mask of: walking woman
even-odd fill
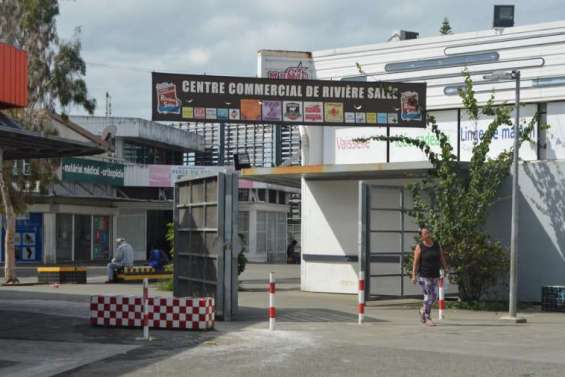
[[[431,308],[437,298],[436,291],[440,274],[440,269],[442,266],[444,271],[447,271],[447,263],[442,249],[439,244],[432,239],[431,234],[428,228],[422,227],[419,232],[421,241],[414,249],[412,280],[414,284],[418,283],[421,287],[424,295],[423,306],[420,310],[421,322],[428,326],[435,326],[431,319]]]

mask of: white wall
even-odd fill
[[[547,124],[551,127],[546,130],[547,140],[547,159],[565,159],[565,102],[547,103]]]
[[[539,161],[520,164],[519,180],[520,190],[519,200],[518,259],[518,292],[519,300],[540,302],[541,298],[541,286],[546,285],[565,285],[565,194],[565,161]],[[501,191],[500,198],[496,203],[491,212],[487,227],[493,236],[509,249],[510,243],[511,209],[511,178],[509,177]],[[503,297],[507,298],[507,279],[501,289]]]
[[[316,181],[302,179],[302,235],[301,246],[302,254],[340,256],[358,256],[358,194],[359,180]],[[303,260],[301,266],[301,289],[305,291],[336,293],[357,293],[357,276],[358,262],[312,262]],[[368,182],[383,185],[404,185],[414,180],[398,179],[382,179]]]
[[[483,74],[490,71],[520,69],[522,77],[522,102],[531,102],[563,100],[565,94],[562,87],[535,87],[535,80],[539,78],[565,75],[565,21],[553,22],[507,28],[501,33],[491,29],[467,33],[457,33],[447,36],[430,37],[394,42],[386,42],[368,45],[316,51],[312,53],[317,79],[338,79],[360,75],[356,64],[361,66],[366,73],[369,81],[396,81],[427,82],[427,110],[434,110],[461,107],[461,99],[456,95],[444,95],[444,87],[463,84],[462,72],[466,65],[476,83],[477,99],[482,102],[487,101],[495,88],[497,101],[514,102],[514,86],[512,82],[488,82],[483,79]],[[471,64],[463,63],[457,66],[440,68],[434,67],[415,71],[395,72],[386,69],[387,64],[392,63],[430,59],[443,59],[460,54],[472,54],[496,51],[499,59],[480,64]]]
[[[307,181],[302,179],[302,235],[301,246],[302,254],[335,255],[357,255],[357,208],[358,198],[356,181]],[[342,293],[354,293],[356,289],[356,263],[312,263],[303,261],[301,265],[301,289],[306,291]]]
[[[461,109],[463,105],[459,95],[445,95],[445,88],[464,85],[462,70],[468,69],[474,82],[474,89],[480,105],[485,103],[495,90],[495,102],[512,104],[515,100],[515,84],[512,80],[500,81],[491,81],[484,79],[485,73],[501,70],[519,69],[521,73],[521,104],[528,104],[521,109],[523,122],[534,116],[538,103],[548,103],[548,121],[553,127],[548,132],[548,159],[565,158],[564,128],[565,118],[565,85],[559,84],[565,76],[565,21],[553,22],[507,28],[501,33],[491,29],[470,33],[458,33],[451,35],[317,51],[312,53],[317,78],[338,80],[359,75],[357,65],[361,66],[366,73],[368,82],[377,81],[427,82],[427,110],[438,117],[438,124],[449,136],[455,149],[458,137],[460,141],[461,161],[469,160],[474,143],[468,131],[474,131],[475,123],[469,121],[465,111],[461,110],[461,135],[457,136],[455,110],[443,113],[447,109]],[[351,145],[350,140],[357,137],[381,134],[385,131],[375,128],[369,129],[352,127],[344,128],[325,127],[324,134],[319,140],[324,146],[324,164],[385,162],[385,143],[370,143],[362,147]],[[417,70],[393,71],[386,65],[402,62],[424,62],[428,59],[449,59],[459,54],[472,54],[493,53],[498,55],[494,60],[477,64],[462,63],[456,66],[422,68]],[[422,154],[414,148],[393,143],[390,150],[390,161],[417,161],[423,158]],[[508,127],[501,127],[498,136],[492,143],[490,154],[491,158],[512,146],[511,132]],[[536,160],[538,146],[526,142],[519,151],[524,160]],[[392,135],[400,133],[416,137],[429,137],[429,130],[392,129]],[[481,119],[477,124],[478,132],[485,129],[489,119]]]

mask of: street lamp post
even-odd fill
[[[516,83],[516,89],[515,98],[516,106],[514,130],[514,142],[512,172],[512,198],[511,233],[510,258],[509,300],[509,315],[501,318],[518,323],[525,323],[527,319],[517,317],[518,271],[518,208],[518,191],[519,187],[518,183],[519,165],[519,141],[520,99],[520,71],[515,70],[511,72],[496,72],[492,74],[484,76],[485,79],[495,80],[506,79],[514,79]]]

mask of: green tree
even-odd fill
[[[59,38],[56,29],[56,18],[59,13],[58,0],[2,0],[0,4],[0,42],[16,46],[28,53],[29,89],[29,103],[25,109],[10,111],[10,116],[18,120],[25,128],[49,134],[55,132],[50,128],[46,111],[54,112],[59,108],[64,111],[68,106],[75,105],[81,106],[90,113],[94,111],[96,104],[95,100],[89,97],[84,77],[86,73],[86,66],[80,54],[81,46],[79,39],[80,29],[71,41],[64,41]],[[26,175],[17,168],[19,162],[5,162],[0,177],[0,189],[2,196],[2,207],[5,217],[5,283],[16,283],[14,239],[16,215],[25,211],[30,198],[30,190],[26,189],[30,182],[40,182],[40,187],[44,187],[54,179],[53,168],[57,161],[44,159],[31,161],[31,175]]]
[[[446,35],[453,34],[453,32],[448,19],[447,17],[444,17],[442,24],[439,31],[441,35]]]
[[[424,141],[403,136],[377,136],[356,141],[364,142],[371,140],[401,142],[415,146],[424,152],[433,167],[428,177],[408,186],[413,198],[414,207],[410,214],[421,225],[426,225],[448,254],[448,262],[454,273],[449,277],[458,285],[461,299],[469,301],[478,299],[508,271],[508,253],[499,242],[492,240],[484,228],[490,209],[496,199],[502,183],[510,173],[513,150],[507,150],[495,158],[488,157],[491,142],[500,126],[512,126],[511,115],[513,108],[507,105],[494,106],[494,95],[483,107],[479,107],[473,89],[473,84],[469,74],[465,71],[465,87],[460,94],[470,119],[476,122],[482,114],[492,119],[482,138],[473,148],[471,162],[466,166],[459,163],[447,136],[441,131],[433,117],[428,117],[428,124],[439,142],[439,152],[434,152],[430,146]],[[536,114],[529,123],[520,125],[520,142],[531,141],[529,136],[539,120]]]

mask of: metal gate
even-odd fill
[[[412,205],[410,196],[402,186],[384,186],[369,184],[361,182],[359,189],[360,198],[359,203],[359,251],[360,271],[365,271],[366,281],[366,300],[374,299],[380,296],[397,296],[414,295],[419,293],[418,289],[412,285],[410,277],[404,273],[403,265],[405,257],[411,253],[418,227],[413,218],[407,214]]]
[[[175,186],[175,197],[174,220],[175,225],[174,297],[215,297],[216,317],[228,321],[236,314],[238,306],[237,296],[238,288],[237,257],[240,248],[238,234],[238,175],[219,172],[217,176],[211,176],[185,179],[178,181]]]

